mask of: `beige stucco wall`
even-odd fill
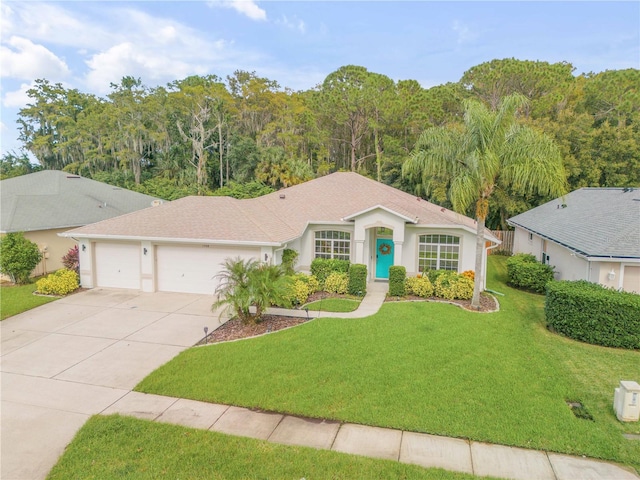
[[[636,293],[640,294],[640,265],[630,265],[626,264],[628,265],[624,265],[623,276],[623,289],[627,291]]]
[[[56,234],[69,230],[67,228],[58,229],[24,232],[24,237],[37,244],[39,249],[43,253],[43,257],[41,261],[32,272],[32,276],[40,276],[63,268],[62,257],[77,243],[72,239],[60,237]],[[8,276],[2,275],[2,280],[9,281]]]
[[[549,264],[553,266],[556,273],[555,278],[558,280],[587,280],[590,278],[589,267],[589,262],[585,259],[576,255],[566,248],[552,242],[546,240],[546,253],[549,258]]]
[[[539,260],[541,260],[542,246],[542,238],[536,235],[531,235],[531,239],[528,231],[516,226],[514,236],[514,253],[525,253],[534,255]]]

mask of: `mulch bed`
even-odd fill
[[[208,335],[206,339],[202,340],[195,345],[210,344],[253,337],[306,323],[309,319],[302,317],[292,317],[273,315],[263,315],[260,323],[254,324],[243,324],[239,318],[233,318]],[[498,310],[498,305],[494,297],[483,293],[480,300],[481,305],[479,310],[471,307],[471,300],[444,300],[433,297],[425,299],[417,296],[395,297],[387,297],[385,302],[404,301],[434,301],[455,304],[470,311],[491,312]],[[308,303],[322,299],[342,296],[323,292],[318,292],[309,297]]]
[[[207,340],[200,341],[197,345],[203,345],[206,343],[215,343],[252,337],[279,330],[295,326],[306,322],[307,318],[281,316],[273,315],[262,315],[262,319],[260,323],[254,324],[243,324],[241,320],[237,318],[233,318],[208,335]]]

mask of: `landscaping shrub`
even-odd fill
[[[432,296],[434,291],[433,285],[432,285],[427,276],[419,276],[415,277],[410,277],[405,280],[405,291],[407,295],[414,295],[426,298]]]
[[[474,281],[475,277],[475,272],[472,270],[469,270],[462,272],[461,275],[466,277]]]
[[[306,303],[309,296],[317,291],[318,287],[318,280],[313,276],[300,273],[293,276],[289,286],[289,292],[288,297],[291,302],[298,305]]]
[[[394,265],[389,268],[389,295],[394,296],[401,297],[405,295],[405,291],[406,269],[404,266],[400,266]]]
[[[66,269],[74,271],[79,275],[79,250],[78,245],[73,246],[75,247],[70,248],[66,255],[62,256],[62,263]]]
[[[61,269],[36,282],[36,289],[38,293],[50,295],[66,295],[76,290],[79,286],[79,280],[78,275],[75,271],[67,269]]]
[[[324,289],[324,283],[328,276],[333,272],[343,273],[347,274],[349,269],[350,262],[347,260],[329,259],[317,258],[312,261],[310,268],[312,274],[318,279],[321,289]]]
[[[446,270],[429,270],[426,274],[433,286],[434,285],[435,285],[436,281],[440,275],[448,275],[453,272]]]
[[[324,290],[329,293],[346,294],[348,291],[348,276],[346,273],[338,272],[331,272],[325,281]]]
[[[509,258],[506,263],[507,267],[508,280],[508,284],[517,288],[528,290],[539,293],[544,293],[546,284],[554,279],[554,272],[551,266],[538,262],[534,256],[530,254],[518,254]]]
[[[24,237],[22,232],[7,233],[0,241],[0,272],[9,276],[14,283],[21,284],[29,283],[31,273],[43,257],[37,245]]]
[[[602,346],[632,349],[640,349],[640,295],[609,289],[597,284],[582,280],[580,281],[560,281],[548,283],[546,288],[545,307],[546,322],[549,328],[568,337],[581,341]]]
[[[295,270],[295,266],[297,259],[299,255],[297,251],[293,249],[284,249],[282,255],[282,261],[281,263],[286,275],[293,275]]]
[[[474,288],[474,281],[465,276],[453,272],[449,272],[446,274],[440,274],[437,278],[434,285],[435,296],[445,299],[451,300],[456,299],[472,299]]]
[[[352,295],[356,295],[361,296],[366,293],[367,275],[367,269],[366,265],[362,264],[351,264],[349,268],[348,281],[348,293]]]

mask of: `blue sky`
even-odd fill
[[[154,86],[195,74],[215,74],[223,78],[237,69],[248,70],[297,90],[312,88],[342,65],[355,64],[396,79],[416,79],[425,87],[458,81],[464,72],[475,65],[498,58],[572,62],[578,73],[640,67],[640,2],[553,1],[520,2],[334,1],[267,1],[251,0],[100,2],[87,1],[49,2],[3,0],[0,5],[1,153],[20,148],[16,123],[18,110],[28,102],[25,92],[38,77],[102,96],[125,75],[140,77],[147,86]]]

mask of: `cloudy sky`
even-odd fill
[[[554,62],[569,61],[578,73],[640,67],[640,2],[634,0],[622,2],[602,1],[469,2],[387,1],[269,1],[247,0],[102,2],[90,1],[47,2],[2,0],[0,7],[0,51],[1,153],[20,148],[16,123],[19,109],[29,101],[26,92],[38,77],[83,91],[103,95],[125,75],[140,77],[147,86],[154,86],[195,74],[215,74],[223,78],[235,70],[247,70],[279,82],[281,86],[296,89],[310,89],[342,65],[355,64],[396,79],[416,79],[425,87],[458,80],[469,67],[498,58],[513,58]]]

